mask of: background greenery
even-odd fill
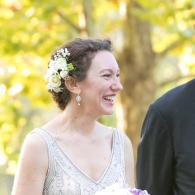
[[[124,90],[118,98],[116,106],[116,113],[111,117],[105,117],[100,120],[104,123],[113,126],[117,125],[121,130],[125,131],[132,141],[134,148],[136,159],[136,150],[139,139],[140,128],[146,111],[150,103],[160,95],[169,89],[194,77],[195,73],[195,29],[195,0],[99,0],[97,1],[91,0],[3,0],[0,3],[0,53],[0,194],[5,195],[10,194],[13,177],[16,169],[18,156],[24,136],[33,128],[40,125],[49,119],[58,111],[55,106],[45,88],[45,83],[43,75],[45,74],[50,54],[55,48],[63,43],[76,37],[95,37],[99,38],[108,37],[113,41],[115,54],[121,67],[121,79],[124,86]]]

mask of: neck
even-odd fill
[[[98,124],[95,117],[85,111],[80,106],[68,104],[66,108],[60,115],[60,122],[63,127],[63,129],[68,129],[72,131],[76,131],[81,134],[90,134],[95,130],[95,126]]]

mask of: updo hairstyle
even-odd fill
[[[72,77],[77,81],[81,81],[85,79],[87,74],[87,72],[91,64],[93,58],[98,51],[102,51],[104,50],[111,51],[112,49],[112,45],[110,40],[90,39],[86,39],[76,38],[74,40],[63,45],[59,48],[54,51],[51,56],[51,59],[54,60],[54,56],[59,49],[63,48],[67,48],[70,54],[67,59],[67,63],[72,63],[74,67],[74,69],[69,72],[68,75]],[[51,93],[54,100],[57,104],[60,109],[64,110],[66,106],[69,102],[71,98],[70,91],[66,88],[64,80],[61,77],[61,84],[60,88],[64,89],[62,91],[57,93],[53,91],[48,90]]]

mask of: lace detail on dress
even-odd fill
[[[119,131],[115,129],[113,130],[112,153],[111,159],[109,164],[101,177],[98,181],[95,181],[89,177],[73,163],[69,157],[62,151],[60,147],[55,140],[55,138],[50,135],[47,131],[41,129],[37,129],[33,131],[39,134],[45,141],[47,145],[48,149],[48,154],[49,164],[48,171],[46,179],[44,186],[44,190],[43,195],[55,195],[59,194],[64,195],[92,195],[96,192],[105,188],[106,187],[111,185],[117,182],[121,182],[124,185],[126,185],[125,179],[124,150],[124,140],[123,136]]]

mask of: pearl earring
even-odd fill
[[[76,99],[77,105],[80,106],[81,98],[82,97],[78,94],[77,93]]]

